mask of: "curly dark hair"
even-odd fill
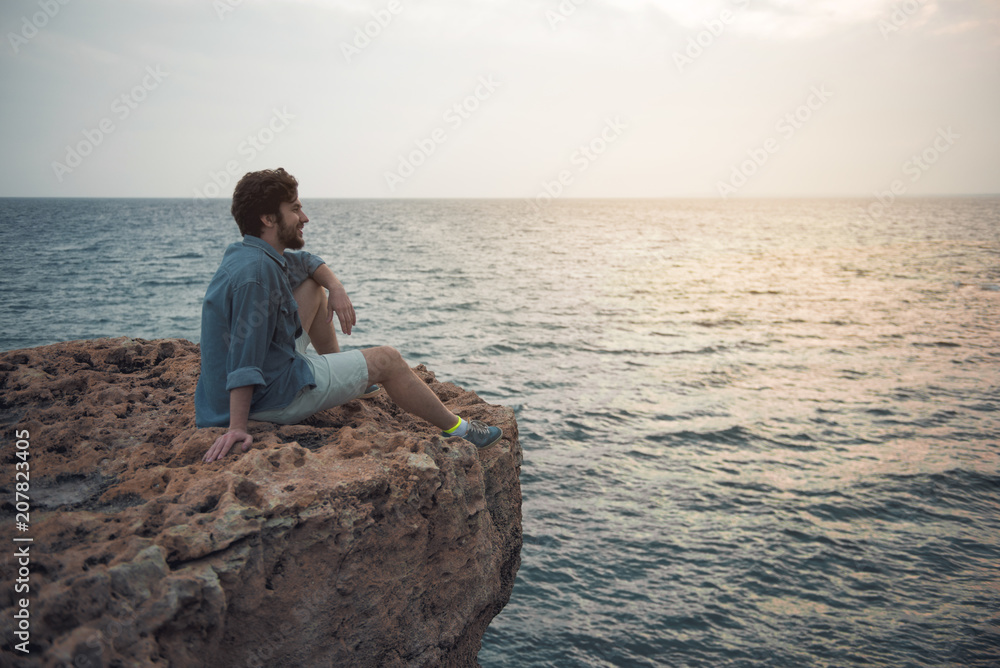
[[[260,219],[262,215],[278,215],[281,203],[296,201],[298,181],[281,167],[274,170],[265,170],[246,173],[236,185],[233,196],[231,212],[243,236],[248,235],[259,237],[263,224]]]

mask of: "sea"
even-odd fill
[[[462,200],[304,200],[306,249],[324,258],[346,286],[359,316],[354,333],[340,338],[344,349],[386,344],[397,347],[408,361],[516,411],[524,455],[522,473],[524,547],[513,595],[486,633],[478,659],[484,668],[612,667],[1000,666],[1000,197],[902,199],[878,206],[866,199]],[[151,199],[0,199],[0,241],[6,250],[0,284],[0,350],[94,337],[199,338],[200,302],[226,246],[240,237],[225,200]]]

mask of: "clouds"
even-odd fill
[[[867,195],[884,184],[908,153],[923,146],[938,127],[953,126],[965,138],[908,194],[1000,191],[1000,135],[991,119],[1000,113],[997,5],[989,2],[916,0],[642,2],[629,0],[429,1],[200,1],[49,0],[60,10],[15,51],[9,40],[41,7],[38,1],[5,3],[0,18],[9,42],[0,57],[0,71],[11,92],[0,101],[0,135],[10,158],[2,168],[0,195],[147,195],[193,197],[235,154],[240,143],[266,125],[275,108],[286,109],[296,121],[239,169],[255,169],[282,164],[298,175],[308,196],[371,197],[531,197],[610,116],[626,119],[630,130],[568,187],[564,196],[717,196],[716,183],[774,131],[774,124],[816,86],[827,86],[836,96],[740,189],[739,195]],[[171,73],[74,171],[57,180],[52,167],[108,114],[108,104],[131,90],[149,66]],[[393,191],[383,175],[439,125],[443,115],[485,76],[503,84]],[[675,62],[694,40],[699,55],[682,69]],[[717,24],[723,11],[731,16],[720,33]]]

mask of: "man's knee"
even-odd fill
[[[305,280],[293,291],[293,295],[297,302],[301,305],[305,302],[315,304],[317,300],[321,303],[325,302],[325,289],[311,277]]]
[[[408,366],[396,349],[389,346],[382,346],[363,350],[369,373],[369,382],[375,383],[383,381],[403,369],[408,369]]]
[[[308,278],[293,291],[293,296],[298,306],[300,320],[307,331],[311,328],[312,323],[316,321],[317,316],[321,321],[325,321],[327,300],[324,288],[311,278]]]

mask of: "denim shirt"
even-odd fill
[[[302,331],[292,290],[313,273],[324,261],[306,252],[286,251],[283,256],[262,239],[248,235],[227,248],[220,266],[208,287],[203,304],[201,331],[201,370],[195,394],[196,423],[198,427],[229,426],[230,389],[254,385],[250,413],[284,407],[290,403],[303,387],[315,385],[313,374],[302,356],[295,349],[295,339]]]

